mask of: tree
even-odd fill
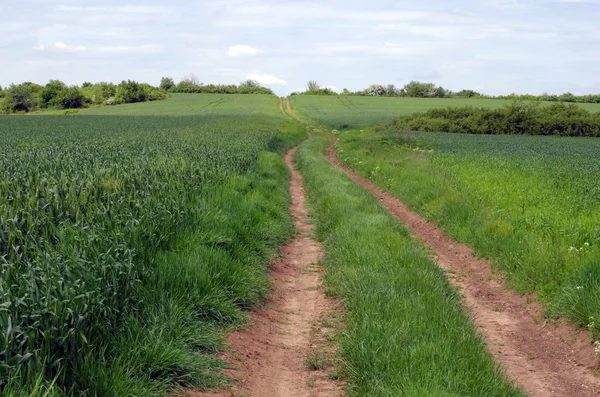
[[[371,84],[366,90],[366,94],[370,96],[383,96],[386,92],[385,88],[381,85],[377,84]]]
[[[162,77],[160,84],[160,88],[166,91],[170,91],[171,90],[175,87],[175,83],[173,79],[169,77]]]
[[[240,87],[261,87],[261,85],[257,80],[247,79],[247,80],[241,83],[240,82]]]
[[[40,86],[32,83],[23,83],[18,85],[11,84],[7,90],[4,102],[2,106],[2,111],[6,113],[23,112],[29,112],[34,110],[38,106],[37,97]]]
[[[59,105],[57,98],[60,96],[63,91],[67,89],[67,86],[62,82],[58,80],[50,80],[46,85],[40,92],[41,105],[42,107],[57,106]]]
[[[77,86],[73,86],[69,87],[66,87],[60,92],[55,100],[58,106],[64,109],[74,109],[83,108],[84,106],[85,99],[83,94]]]
[[[321,87],[320,86],[317,82],[318,81],[311,80],[307,82],[307,92],[312,92],[319,91]]]
[[[182,80],[182,82],[184,82],[192,86],[201,86],[203,85],[195,74],[191,73],[189,75],[185,76]]]
[[[129,80],[127,81],[122,81],[117,87],[115,98],[117,103],[127,103],[144,102],[147,98],[147,94],[143,86],[135,81]]]

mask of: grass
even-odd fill
[[[243,310],[255,305],[266,293],[266,266],[276,247],[294,233],[288,211],[288,170],[279,154],[303,138],[304,132],[278,114],[274,97],[256,96],[251,106],[246,98],[180,95],[163,102],[85,111],[78,115],[2,117],[0,125],[0,196],[7,198],[0,203],[0,327],[4,336],[0,341],[0,388],[5,396],[61,395],[136,396],[166,395],[181,385],[208,387],[224,382],[214,371],[222,364],[211,356],[221,348],[222,328],[241,322]]]
[[[378,203],[377,199],[327,162],[322,153],[328,144],[326,136],[318,135],[314,139],[303,143],[297,152],[296,161],[303,175],[312,213],[317,223],[317,236],[323,242],[326,253],[325,264],[327,281],[333,293],[343,301],[346,309],[346,325],[340,347],[342,358],[346,364],[352,396],[522,396],[521,392],[511,385],[497,366],[465,313],[461,310],[458,295],[450,286],[444,274],[435,264],[426,250],[409,236],[409,232]]]
[[[302,95],[300,96],[292,96],[291,100],[294,111],[305,118],[338,130],[348,130],[365,128],[390,122],[398,117],[435,108],[472,106],[493,109],[499,108],[511,102],[507,100],[485,99],[404,98],[384,97],[336,96],[318,96]],[[595,112],[600,111],[600,104],[577,104],[583,108]]]
[[[571,138],[528,136],[489,136],[434,133],[405,133],[389,130],[379,133],[354,131],[340,135],[336,151],[338,158],[440,226],[453,238],[473,246],[480,255],[494,259],[495,264],[504,270],[511,285],[519,292],[535,291],[552,315],[565,314],[584,327],[589,327],[598,338],[600,333],[600,181],[597,176],[600,171],[599,140],[592,138]]]

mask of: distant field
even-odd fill
[[[106,116],[117,115],[146,116],[158,116],[162,115],[177,116],[194,115],[236,117],[254,114],[261,115],[270,115],[279,117],[278,98],[272,95],[206,94],[172,94],[169,99],[161,101],[129,104],[110,107],[92,108],[81,111],[81,115],[102,115]]]
[[[444,99],[410,98],[370,97],[348,96],[315,96],[301,95],[291,97],[293,109],[306,118],[339,130],[363,128],[383,124],[404,115],[433,108],[472,106],[490,108],[498,108],[511,101],[505,100],[483,99]],[[600,104],[579,104],[582,108],[592,111],[600,111]]]

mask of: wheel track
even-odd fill
[[[458,289],[463,297],[463,305],[471,314],[490,351],[505,369],[508,377],[524,388],[528,396],[552,396],[561,397],[600,396],[600,379],[596,374],[600,368],[588,332],[575,329],[563,320],[556,325],[548,324],[543,320],[543,309],[533,296],[520,296],[505,285],[501,272],[492,272],[490,261],[476,257],[468,246],[453,241],[439,228],[411,210],[398,199],[384,192],[349,168],[338,161],[334,152],[335,140],[328,150],[327,157],[329,161],[367,189],[420,240],[433,252],[438,264],[446,273],[452,285]]]

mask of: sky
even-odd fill
[[[491,95],[518,93],[600,93],[600,27],[600,0],[420,0],[400,1],[366,0],[276,1],[250,0],[172,0],[168,1],[100,0],[23,0],[17,1],[0,0],[0,86],[27,81],[43,84],[57,78],[68,84],[104,81],[118,82],[128,79],[158,85],[162,76],[172,77],[176,82],[193,73],[203,83],[237,84],[249,78],[256,80],[282,96],[305,88],[309,79],[334,89],[361,90],[372,84],[394,84],[399,87],[413,80],[435,83],[451,90],[472,89]]]

